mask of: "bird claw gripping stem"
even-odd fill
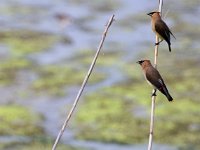
[[[163,40],[160,41],[156,43],[155,42],[155,46],[160,44]]]
[[[153,94],[152,92],[152,97],[154,96],[158,96],[156,94],[156,90],[155,88]]]

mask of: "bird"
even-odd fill
[[[151,16],[151,21],[152,29],[155,33],[161,40],[160,42],[156,43],[155,44],[155,45],[159,45],[159,43],[161,43],[164,39],[167,43],[169,48],[169,52],[171,52],[171,45],[170,38],[170,34],[176,39],[172,32],[170,30],[166,23],[161,19],[160,12],[154,11],[147,14],[147,15]]]
[[[153,67],[150,61],[151,60],[141,60],[136,62],[141,65],[144,75],[145,78],[150,85],[155,89],[153,94],[152,95],[152,96],[156,96],[156,90],[158,90],[167,97],[168,101],[173,101],[173,99],[169,93],[167,88],[164,82],[164,81],[161,76],[157,69]]]

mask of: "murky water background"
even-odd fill
[[[25,30],[29,30],[35,32],[40,32],[55,36],[58,38],[47,50],[33,52],[23,56],[32,62],[36,68],[41,66],[52,65],[74,66],[76,68],[80,67],[80,63],[74,63],[72,59],[78,54],[87,50],[92,50],[94,53],[99,43],[104,26],[111,15],[114,14],[116,20],[111,27],[107,36],[101,55],[109,51],[113,51],[113,49],[122,54],[120,63],[112,66],[112,68],[106,68],[102,69],[107,76],[104,80],[95,84],[89,84],[84,93],[92,93],[104,87],[107,87],[124,80],[125,76],[119,69],[119,64],[122,65],[126,62],[132,61],[139,53],[149,49],[149,46],[153,46],[152,41],[153,34],[150,28],[150,21],[146,14],[148,12],[156,9],[158,4],[157,1],[151,2],[147,0],[121,0],[101,1],[63,0],[1,0],[0,9],[0,31]],[[25,106],[37,113],[40,113],[45,117],[43,126],[48,136],[55,138],[58,133],[68,111],[79,89],[79,84],[64,88],[65,93],[62,97],[52,96],[44,92],[38,95],[29,88],[30,84],[36,79],[38,75],[33,69],[27,70],[18,71],[16,78],[16,82],[10,85],[0,87],[1,96],[0,103],[3,104],[13,103]],[[73,138],[73,130],[67,129],[62,139],[63,142],[72,145],[99,150],[127,150],[146,149],[146,145],[121,145],[88,141],[80,141]],[[7,44],[2,43],[0,46],[0,58],[6,58],[13,57]],[[175,150],[175,146],[155,145],[155,149],[164,150]],[[8,137],[3,136],[0,140],[3,141],[7,139],[14,140],[12,136]],[[175,21],[168,20],[169,24],[173,25]],[[175,11],[183,12],[181,7]],[[187,17],[189,14],[181,16],[192,19],[192,17]],[[89,66],[86,66],[84,72],[86,72]],[[174,11],[174,7],[167,4]],[[137,15],[141,15],[141,18],[137,19]],[[194,11],[198,13],[200,9]],[[15,141],[20,137],[16,137]]]

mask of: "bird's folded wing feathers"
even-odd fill
[[[163,79],[159,79],[159,81],[161,84],[160,90],[164,92],[164,93],[168,93],[168,91],[164,82]]]
[[[169,41],[170,43],[170,32],[171,32],[168,27],[165,23],[165,21],[164,23],[161,19],[159,22],[158,20],[155,24],[155,28],[156,32],[158,32],[160,35],[161,36],[168,42]]]
[[[159,82],[159,79],[162,79],[159,73],[156,69],[152,67],[153,68],[149,69],[148,70],[146,73],[146,79],[157,88],[161,87],[162,85],[163,84]]]

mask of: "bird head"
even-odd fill
[[[142,66],[142,68],[144,68],[151,65],[151,64],[150,60],[144,59],[145,60],[140,60],[136,62]]]
[[[145,60],[140,60],[135,63],[137,63],[141,65],[143,64]]]
[[[156,11],[154,11],[147,14],[148,15],[152,17],[154,13],[155,14],[160,14],[160,12]]]

